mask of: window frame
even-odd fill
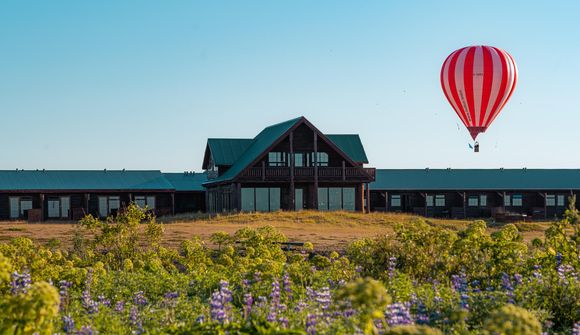
[[[446,198],[444,194],[436,194],[434,200],[435,198],[435,207],[445,207],[446,205]]]
[[[269,152],[268,155],[268,167],[287,167],[288,165],[288,160],[287,158],[288,154],[284,152],[280,152],[276,151],[274,152]]]

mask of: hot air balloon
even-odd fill
[[[512,56],[505,51],[495,47],[487,46],[469,46],[457,50],[450,54],[443,64],[441,71],[441,85],[447,99],[475,141],[479,133],[486,131],[508,101],[514,90],[517,79],[517,68]],[[479,145],[476,141],[476,152]]]

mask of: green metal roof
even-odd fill
[[[353,161],[359,163],[368,163],[368,159],[361,141],[359,135],[353,134],[332,134],[326,135],[329,139]]]
[[[208,182],[208,183],[212,183],[230,180],[233,178],[252,162],[278,139],[298,122],[303,118],[300,117],[270,126],[261,131],[252,141],[251,143],[243,153],[227,171],[221,176]]]
[[[580,190],[580,169],[377,169],[375,182],[370,183],[370,190],[493,190]]]
[[[202,184],[207,181],[207,173],[162,173],[165,177],[173,186],[176,191],[204,191]]]
[[[226,165],[230,166],[244,153],[254,139],[215,138],[210,138],[207,143],[210,149],[215,165]]]
[[[38,170],[10,170],[8,171],[0,171],[0,190],[7,191],[21,191],[44,190],[48,191],[69,190],[151,190],[159,191],[162,190],[173,190],[173,187],[160,171],[120,171],[102,170],[96,171],[92,170],[78,170],[74,171],[52,170],[48,171]]]

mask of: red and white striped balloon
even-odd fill
[[[517,68],[512,56],[505,51],[495,47],[487,46],[470,46],[455,51],[448,56],[443,65],[441,72],[441,84],[446,97],[470,133],[474,141],[478,134],[484,132],[498,115],[514,91],[517,79]]]

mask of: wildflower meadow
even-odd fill
[[[0,334],[347,334],[580,334],[579,229],[580,216],[574,207],[560,220],[555,220],[542,237],[525,243],[515,225],[507,224],[490,233],[484,221],[474,221],[465,230],[454,231],[419,220],[398,224],[393,234],[354,241],[346,249],[329,252],[316,252],[312,242],[290,249],[284,244],[286,237],[271,227],[241,229],[234,234],[218,233],[211,237],[211,248],[197,236],[182,242],[179,248],[167,248],[160,245],[164,227],[145,211],[132,205],[117,216],[103,221],[89,216],[79,222],[72,247],[41,246],[22,236],[0,246]]]

